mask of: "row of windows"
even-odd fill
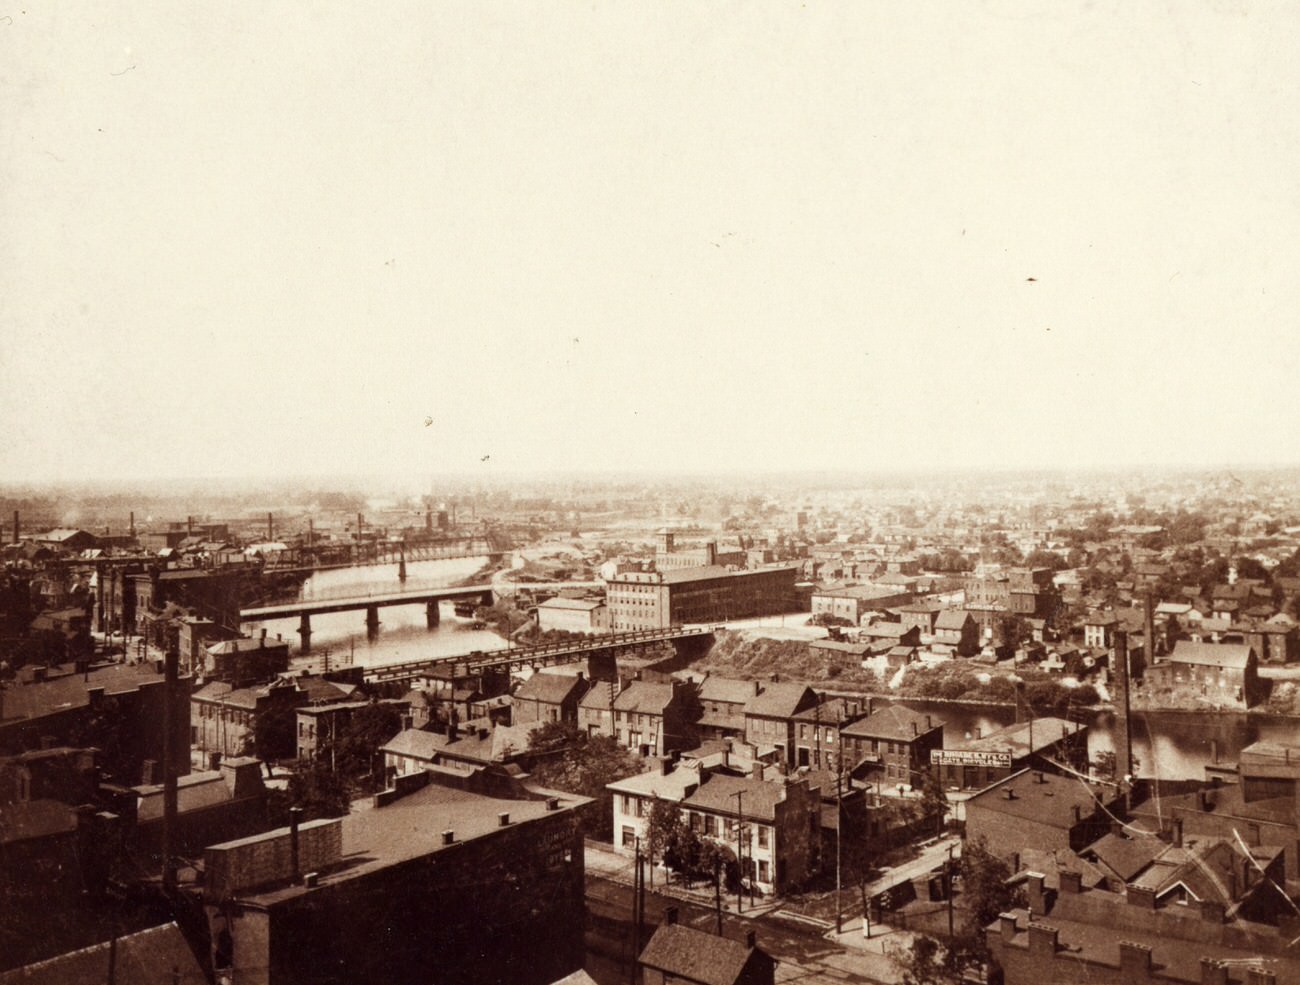
[[[719,817],[709,813],[693,811],[685,811],[685,819],[691,830],[704,835],[735,840],[737,822],[733,818]],[[648,799],[624,794],[621,798],[621,810],[624,815],[639,818],[648,818],[651,811],[651,805]],[[749,841],[751,829],[754,833],[758,849],[766,849],[771,846],[772,828],[765,825],[756,825],[746,821],[741,828],[741,840]],[[624,831],[634,830],[625,826]]]
[[[199,717],[203,720],[217,720],[247,726],[251,725],[252,719],[252,712],[203,703],[199,705]]]

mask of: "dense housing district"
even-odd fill
[[[1220,472],[1156,477],[1040,475],[807,484],[549,482],[497,487],[449,483],[421,493],[329,492],[78,498],[73,492],[6,493],[0,593],[0,985],[105,981],[149,983],[605,983],[826,981],[1259,985],[1300,981],[1300,503],[1290,474]]]

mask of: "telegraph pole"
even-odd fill
[[[948,859],[945,868],[945,894],[947,898],[947,911],[949,940],[954,937],[954,915],[952,885],[953,846],[950,842],[948,846]]]
[[[721,897],[721,860],[715,856],[714,869],[715,887],[716,934],[721,937],[723,932],[723,923]]]
[[[843,758],[841,750],[836,751],[836,818],[837,822],[836,831],[836,934],[842,933],[841,873],[842,845],[844,834],[842,819],[842,794]],[[841,716],[837,711],[836,729],[837,735],[840,730]]]
[[[742,810],[744,790],[739,790],[734,795],[737,800],[737,825],[736,838],[738,871],[737,900],[738,913],[742,912],[743,906],[743,881],[744,875],[742,842],[743,816]]]

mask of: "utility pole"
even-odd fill
[[[952,885],[953,845],[950,841],[948,848],[948,858],[945,867],[945,894],[947,902],[948,933],[950,942],[954,936],[954,915]]]
[[[738,874],[737,897],[738,914],[743,911],[743,882],[744,874],[742,841],[743,819],[743,800],[744,790],[739,790],[734,795],[737,800],[737,826],[736,835]]]
[[[636,969],[641,947],[641,917],[640,908],[642,899],[640,882],[641,878],[641,865],[640,840],[639,835],[635,841],[634,886],[633,903],[633,949],[629,971],[629,985],[635,985]]]
[[[721,897],[721,881],[720,877],[721,861],[715,856],[714,868],[715,892],[716,930],[717,935],[721,937],[723,932],[723,923]]]
[[[842,819],[842,797],[843,757],[840,750],[837,750],[836,757],[836,912],[836,934],[842,933],[841,873],[842,845],[844,834]],[[836,733],[840,733],[841,716],[837,710],[836,727]]]

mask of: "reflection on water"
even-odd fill
[[[1133,753],[1138,762],[1137,776],[1169,779],[1205,779],[1204,767],[1211,762],[1235,763],[1243,747],[1257,741],[1300,742],[1300,722],[1262,720],[1241,714],[1162,712],[1134,712],[1131,717]],[[945,745],[954,746],[979,729],[985,734],[1014,722],[1013,708],[963,706],[910,700],[902,702],[911,708],[931,715],[945,723]],[[1088,750],[1090,758],[1103,751],[1114,751],[1117,731],[1116,716],[1109,712],[1098,712],[1087,719],[1089,726]]]
[[[428,630],[424,604],[389,606],[380,609],[381,631],[373,641],[366,638],[365,609],[311,616],[311,657],[323,661],[327,655],[332,666],[360,665],[371,666],[505,648],[505,641],[492,631],[470,629],[470,620],[455,618],[451,604],[440,605],[440,626]],[[414,562],[407,563],[408,581],[404,584],[397,579],[397,564],[336,569],[316,573],[303,584],[298,598],[337,598],[353,591],[359,596],[409,588],[449,583],[471,577],[489,562],[486,557]],[[246,630],[254,634],[264,627],[270,636],[279,636],[291,642],[291,655],[298,656],[298,617],[246,624]]]
[[[440,626],[428,630],[424,604],[380,608],[381,629],[376,639],[367,640],[364,610],[312,616],[312,657],[330,656],[330,664],[371,666],[505,648],[505,641],[491,631],[470,629],[469,620],[455,618],[450,604],[442,604]],[[1132,742],[1140,776],[1170,779],[1203,779],[1205,765],[1215,760],[1234,763],[1243,747],[1259,740],[1300,742],[1300,721],[1265,721],[1238,714],[1134,712]],[[318,573],[304,583],[300,598],[336,597],[354,588],[358,596],[402,589],[395,564],[330,570]],[[1012,708],[968,706],[907,700],[901,703],[945,722],[945,745],[954,746],[979,729],[985,734],[1015,721]],[[449,583],[472,576],[487,564],[487,557],[409,563],[407,587]],[[1089,756],[1115,749],[1115,714],[1103,711],[1089,717]],[[247,625],[251,633],[265,627],[271,636],[279,635],[293,644],[291,653],[298,655],[297,617]]]

